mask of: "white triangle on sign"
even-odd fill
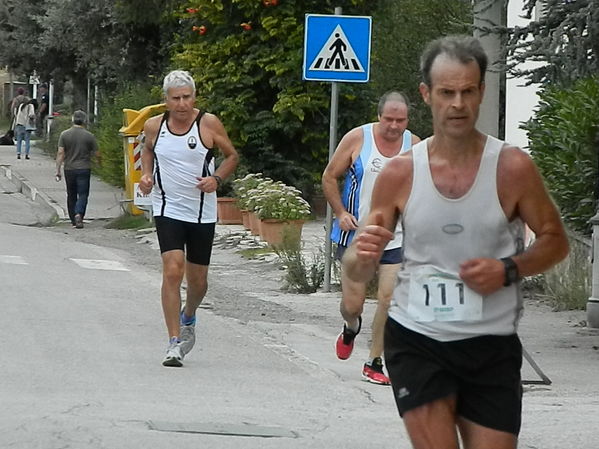
[[[356,55],[350,43],[340,25],[338,24],[327,40],[310,66],[309,70],[344,72],[364,72],[364,69]]]

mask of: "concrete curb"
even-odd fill
[[[64,220],[67,216],[63,208],[45,193],[32,184],[25,178],[17,172],[13,170],[11,164],[2,164],[0,167],[0,172],[16,186],[18,192],[49,210],[51,212],[53,220]]]

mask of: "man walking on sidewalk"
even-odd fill
[[[181,367],[184,356],[192,349],[195,342],[196,311],[207,292],[207,277],[217,216],[216,211],[216,190],[224,178],[232,174],[238,162],[238,155],[219,119],[214,115],[194,108],[196,92],[194,79],[185,71],[176,70],[166,75],[163,85],[167,112],[146,121],[144,128],[145,140],[142,152],[142,174],[139,189],[145,194],[152,192],[153,211],[163,266],[162,295],[162,305],[169,338],[169,343],[163,365]],[[180,289],[184,274],[187,281],[187,293],[185,306],[182,311]],[[214,147],[218,147],[224,156],[224,161],[215,170]]]
[[[343,258],[346,275],[357,282],[367,282],[372,275],[399,219],[403,224],[404,263],[389,311],[385,332],[385,356],[396,403],[415,449],[459,448],[461,439],[464,448],[515,449],[521,424],[522,396],[521,376],[522,348],[517,332],[523,305],[519,279],[544,272],[568,254],[568,242],[560,216],[531,158],[521,150],[480,132],[475,127],[483,97],[487,57],[479,41],[469,36],[453,37],[436,40],[428,46],[421,59],[423,81],[419,87],[424,101],[431,107],[434,135],[416,145],[405,156],[392,160],[380,175],[373,192],[370,215]],[[533,245],[524,248],[524,223],[537,235]]]
[[[59,137],[56,159],[56,176],[58,181],[61,177],[61,167],[64,162],[64,174],[67,192],[67,207],[70,220],[75,228],[80,229],[84,227],[83,221],[87,207],[90,188],[92,158],[97,156],[98,147],[96,139],[92,133],[85,129],[87,117],[85,112],[78,110],[73,113],[72,119],[73,125],[70,129],[63,131]]]
[[[381,170],[395,156],[409,149],[421,140],[408,130],[408,104],[404,94],[392,91],[381,96],[378,106],[378,122],[364,125],[350,131],[343,137],[322,176],[323,191],[336,217],[333,227],[331,238],[337,245],[336,258],[340,260],[351,241],[357,228],[368,216],[372,189]],[[372,325],[372,340],[369,359],[363,366],[362,376],[364,380],[374,383],[388,385],[390,380],[384,373],[382,360],[384,327],[397,271],[402,260],[401,246],[402,242],[401,227],[398,223],[394,239],[388,245],[379,262],[378,275],[377,307]],[[343,329],[336,342],[336,355],[343,360],[349,358],[353,349],[355,339],[361,328],[361,316],[366,295],[366,284],[354,281],[345,276],[342,269],[342,298],[340,308],[341,314],[345,321]],[[345,184],[342,197],[338,185],[338,179],[345,176]]]

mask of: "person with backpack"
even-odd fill
[[[14,129],[14,122],[17,110],[20,105],[24,102],[26,97],[24,87],[17,87],[17,95],[11,100],[9,109],[10,115],[12,122],[12,129]]]
[[[21,159],[22,142],[25,141],[25,158],[30,160],[30,140],[32,131],[36,129],[36,116],[34,104],[30,98],[25,96],[23,100],[15,110],[15,124],[14,128],[16,140],[17,159]]]

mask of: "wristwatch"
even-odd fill
[[[505,277],[504,286],[509,286],[512,284],[517,282],[520,278],[519,274],[518,267],[514,261],[511,257],[507,257],[499,260],[504,263]]]
[[[215,179],[217,183],[218,184],[216,185],[220,187],[222,183],[222,178],[220,176],[216,175],[212,175]]]

